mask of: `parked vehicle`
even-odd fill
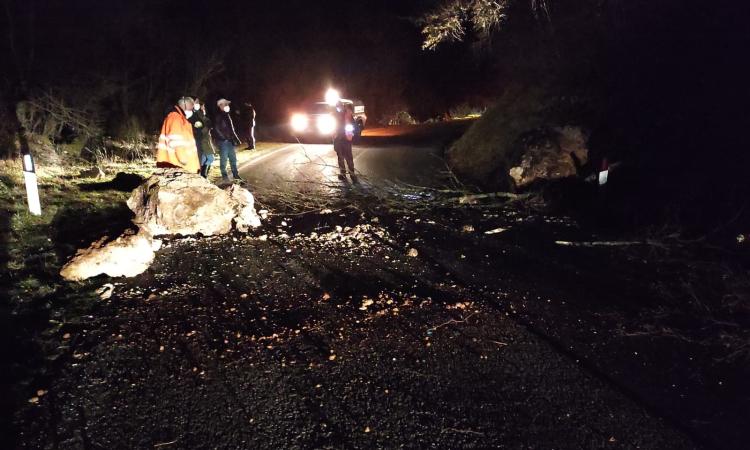
[[[302,108],[297,112],[293,113],[291,117],[290,123],[293,134],[297,136],[310,135],[325,137],[332,136],[337,128],[335,107],[325,102],[316,102]],[[354,132],[356,136],[361,135],[362,131],[365,127],[367,120],[364,103],[360,100],[340,99],[339,103],[352,105],[355,129]]]

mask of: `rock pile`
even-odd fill
[[[167,235],[193,235],[200,234],[205,236],[225,234],[235,229],[243,233],[262,224],[254,208],[254,197],[249,191],[237,185],[233,185],[224,190],[209,182],[200,176],[173,169],[160,169],[134,190],[127,202],[128,207],[136,214],[132,222],[140,228],[137,232],[129,230],[115,240],[105,236],[86,249],[80,250],[62,269],[60,273],[67,280],[78,281],[100,275],[132,277],[145,271],[153,261],[156,252],[162,245],[157,237]]]
[[[510,169],[509,174],[517,188],[524,188],[538,180],[552,180],[575,176],[578,170],[578,165],[586,164],[588,157],[587,140],[585,134],[579,127],[567,127],[538,130],[527,134],[524,140],[524,149],[520,164]]]

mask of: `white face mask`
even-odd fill
[[[193,116],[193,111],[190,110],[186,110],[185,113],[186,118],[188,119]]]
[[[196,111],[200,110],[200,104],[198,103],[194,103],[193,109]]]
[[[230,111],[230,106],[226,105],[228,106],[224,106],[223,111],[229,113]]]

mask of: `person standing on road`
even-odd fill
[[[194,102],[193,111],[193,115],[188,120],[193,126],[193,133],[196,144],[198,157],[200,162],[200,175],[207,179],[208,170],[214,159],[214,150],[213,145],[210,141],[209,136],[211,125],[211,120],[206,116],[205,106],[197,97]]]
[[[256,112],[252,104],[248,102],[244,105],[247,107],[248,123],[249,128],[248,133],[247,145],[246,150],[252,150],[256,148],[256,141],[254,131],[256,124]]]
[[[234,180],[244,184],[244,180],[239,175],[238,171],[235,147],[242,144],[236,133],[230,114],[231,109],[229,100],[222,98],[217,101],[218,112],[212,132],[212,136],[219,148],[220,156],[220,169],[223,182],[228,182],[229,180],[226,168],[227,160],[229,161]]]
[[[350,176],[353,183],[358,185],[358,179],[355,173],[352,149],[352,143],[354,131],[353,116],[353,110],[349,104],[338,103],[337,108],[337,129],[334,138],[334,151],[336,152],[340,173],[338,177],[341,181],[346,181],[346,170],[345,163],[348,167]]]
[[[161,129],[157,149],[156,161],[159,168],[182,168],[191,173],[198,173],[200,169],[200,164],[195,140],[193,132],[193,126],[189,121],[194,112],[194,100],[189,97],[181,97],[165,118]]]

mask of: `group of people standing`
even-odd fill
[[[242,143],[236,131],[231,115],[231,101],[221,97],[216,103],[217,110],[213,120],[208,117],[205,105],[199,99],[190,97],[181,97],[166,116],[162,126],[157,149],[157,167],[177,167],[192,173],[198,173],[206,179],[218,146],[222,181],[228,182],[227,161],[231,169],[233,180],[244,183],[238,172],[235,147]],[[248,104],[252,116],[248,141],[248,149],[254,148],[254,140],[255,110]]]

